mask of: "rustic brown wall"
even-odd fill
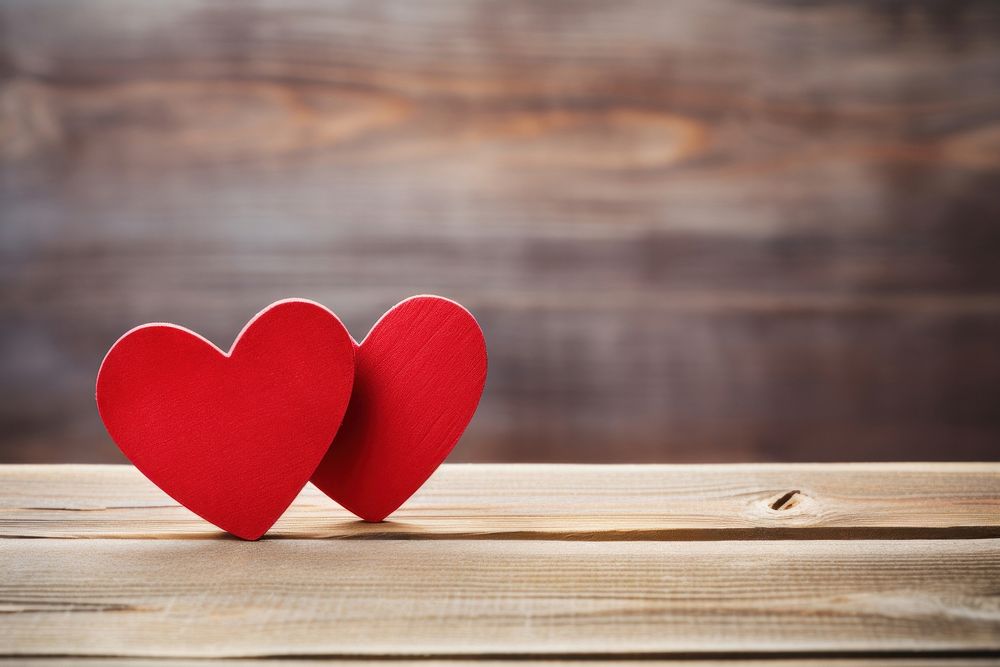
[[[609,2],[526,0],[219,2],[0,0],[0,461],[120,460],[95,415],[91,387],[102,354],[121,332],[144,321],[167,320],[193,327],[226,347],[246,319],[272,300],[288,296],[312,297],[335,309],[359,338],[384,309],[410,293],[435,292],[461,300],[480,317],[490,343],[491,371],[484,402],[454,460],[687,461],[691,460],[1000,459],[1000,3],[989,1],[805,1],[701,0]]]

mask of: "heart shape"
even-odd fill
[[[409,498],[430,476],[453,449],[475,412],[486,380],[487,360],[484,336],[476,320],[465,308],[450,300],[433,296],[416,296],[403,301],[383,315],[357,349],[354,391],[344,421],[335,439],[310,481],[348,510],[367,521],[380,522]]]
[[[170,324],[147,324],[129,331],[116,342],[106,356],[98,373],[96,395],[100,415],[111,437],[141,472],[179,503],[225,531],[245,539],[256,540],[271,527],[315,471],[338,430],[348,404],[354,380],[355,343],[334,313],[311,301],[292,299],[270,305],[248,322],[227,354],[192,331]]]

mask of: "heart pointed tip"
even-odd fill
[[[266,533],[267,529],[262,530],[246,531],[236,532],[228,531],[234,536],[244,541],[253,542],[260,540]]]

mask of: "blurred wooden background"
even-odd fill
[[[93,380],[104,351],[124,330],[147,321],[173,321],[196,329],[226,348],[246,320],[270,301],[287,296],[311,297],[335,309],[359,339],[384,309],[411,293],[441,293],[465,303],[482,321],[491,350],[490,378],[479,413],[452,460],[621,461],[1000,459],[1000,2],[958,0],[400,1],[280,1],[0,0],[0,461],[121,461],[93,406]]]

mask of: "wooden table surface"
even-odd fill
[[[899,464],[636,466],[524,465],[447,465],[386,524],[362,524],[310,486],[263,540],[251,544],[226,536],[177,505],[128,466],[0,466],[0,656],[31,664],[65,664],[85,656],[101,662],[205,664],[202,658],[231,658],[227,665],[268,660],[391,658],[450,664],[569,659],[751,664],[991,664],[1000,659],[1000,464]]]

